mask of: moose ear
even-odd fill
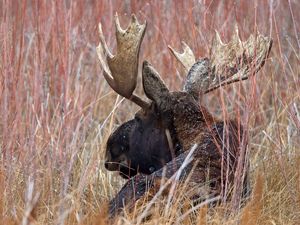
[[[160,105],[164,98],[165,99],[168,95],[169,97],[169,91],[163,81],[160,77],[158,73],[153,67],[151,64],[144,60],[143,64],[142,77],[143,81],[143,85],[144,91],[147,97],[152,100],[159,105]]]

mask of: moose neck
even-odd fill
[[[173,107],[173,122],[177,137],[182,146],[184,151],[189,150],[194,144],[199,142],[202,138],[204,133],[207,131],[208,127],[214,123],[214,119],[210,113],[208,112],[206,108],[202,106],[191,96],[187,95],[184,95],[176,98],[176,102]]]

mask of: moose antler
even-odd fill
[[[103,33],[101,23],[99,25],[100,42],[97,48],[97,53],[101,64],[104,71],[103,73],[105,78],[113,90],[122,96],[132,101],[144,109],[150,105],[132,92],[136,89],[136,83],[138,72],[138,60],[140,48],[145,32],[146,28],[146,22],[143,24],[139,24],[135,15],[132,15],[130,23],[126,30],[122,29],[119,21],[117,13],[115,17],[116,32],[117,48],[117,52],[115,56],[111,53],[107,46]]]
[[[238,28],[236,25],[235,31],[230,42],[226,44],[223,43],[217,31],[211,49],[210,59],[205,58],[195,63],[195,58],[190,48],[184,43],[184,52],[180,54],[170,47],[171,52],[184,67],[189,72],[187,76],[187,81],[184,88],[185,91],[195,94],[195,91],[200,92],[205,94],[222,86],[235,82],[248,79],[251,76],[256,74],[263,65],[270,51],[272,44],[272,39],[263,36],[258,32],[256,36],[251,35],[244,43],[239,39]]]
[[[251,35],[246,41],[242,42],[239,37],[239,31],[237,25],[235,27],[235,32],[232,37],[232,40],[228,44],[224,44],[221,39],[217,31],[214,40],[212,46],[210,59],[211,61],[212,68],[214,68],[215,79],[213,81],[205,91],[207,93],[221,86],[242,80],[245,80],[252,76],[256,74],[264,64],[266,59],[268,56],[271,49],[272,43],[271,38],[263,36],[258,31],[256,35],[257,36]]]
[[[182,41],[182,45],[184,46],[184,50],[183,53],[180,53],[175,50],[169,45],[168,46],[168,47],[171,52],[175,57],[183,66],[185,68],[186,72],[188,72],[195,62],[195,57],[192,50],[191,49],[186,43]]]

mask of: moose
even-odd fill
[[[240,40],[237,29],[230,42],[224,45],[217,32],[212,44],[210,57],[197,60],[189,46],[183,42],[184,50],[181,54],[169,46],[170,51],[183,66],[187,73],[186,80],[182,91],[170,91],[150,62],[144,61],[142,67],[142,79],[143,89],[148,101],[145,100],[133,93],[136,87],[138,72],[139,52],[146,28],[146,23],[140,24],[134,14],[126,30],[122,30],[117,14],[115,18],[117,48],[115,56],[111,53],[105,41],[101,25],[99,23],[100,43],[97,52],[105,79],[115,92],[138,105],[140,109],[132,120],[124,123],[111,134],[107,142],[105,168],[110,171],[118,171],[122,177],[129,180],[110,203],[110,214],[114,215],[125,207],[132,207],[138,199],[144,196],[146,192],[157,187],[156,182],[163,178],[169,178],[173,177],[189,155],[191,158],[178,178],[183,183],[188,177],[191,185],[203,183],[209,181],[209,190],[210,196],[230,196],[232,192],[247,193],[249,184],[248,163],[246,155],[247,142],[241,122],[234,119],[221,121],[214,118],[208,110],[200,103],[204,95],[218,88],[247,79],[257,73],[264,64],[272,45],[272,40],[259,34],[252,36],[244,42]],[[232,188],[236,179],[241,181],[240,190]],[[202,195],[200,189],[198,195]]]

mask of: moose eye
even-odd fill
[[[135,118],[135,119],[137,122],[141,122],[141,118],[140,117],[136,115]]]
[[[152,173],[155,171],[155,167],[151,166],[150,168],[149,166],[149,172]]]

